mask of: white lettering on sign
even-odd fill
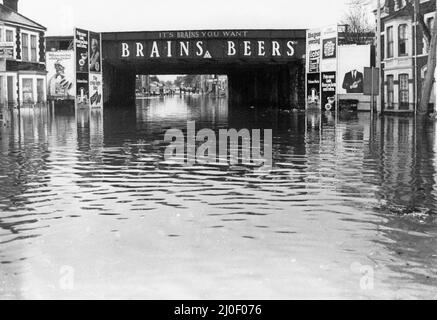
[[[152,47],[151,55],[150,56],[151,58],[156,57],[160,57],[158,46],[156,41],[154,41]]]
[[[265,41],[258,41],[258,56],[265,56],[266,52],[265,54]]]
[[[203,50],[203,41],[198,41],[196,44],[196,45],[198,49],[198,51],[196,53],[197,56],[202,56],[204,51]]]
[[[239,42],[230,40],[224,42],[224,46],[217,42],[208,42],[200,40],[196,41],[169,41],[164,42],[154,41],[151,42],[121,43],[121,58],[130,58],[131,55],[137,58],[154,58],[193,57],[205,57],[206,53],[211,57],[217,50],[212,50],[211,46],[217,46],[217,48],[223,48],[222,54],[225,57],[232,57],[241,56],[255,58],[260,58],[269,56],[274,57],[294,57],[296,54],[296,46],[298,42],[292,40],[285,42],[274,40],[270,41],[262,40],[247,40]]]
[[[122,57],[125,58],[130,56],[129,45],[127,43],[123,43],[122,46]]]
[[[144,47],[142,43],[137,43],[137,52],[136,56],[139,57],[144,57],[144,52],[143,54]]]
[[[236,55],[235,42],[231,41],[228,41],[228,56],[234,56]]]

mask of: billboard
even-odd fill
[[[89,71],[92,72],[100,73],[102,69],[101,68],[102,65],[101,60],[101,35],[97,33],[90,32],[89,35]]]
[[[306,42],[307,46],[306,57],[306,71],[307,69],[306,78],[306,108],[315,108],[320,109],[320,75],[321,53],[321,30],[319,29],[307,30],[307,38]]]
[[[336,76],[336,72],[335,71],[331,72],[325,72],[321,74],[321,91],[322,89],[321,96],[322,110],[327,111],[335,111],[337,96],[336,89],[337,85]]]
[[[101,34],[81,29],[75,29],[75,40],[76,74],[76,104],[79,108],[91,106],[95,108],[99,108],[103,107],[102,55],[101,51],[102,45],[101,38]]]
[[[76,91],[75,86],[75,57],[73,51],[55,51],[46,53],[46,66],[48,74],[47,75],[48,82],[47,83],[47,94],[49,99],[55,100],[60,99],[65,100],[74,99]]]
[[[307,77],[307,85],[306,89],[307,95],[307,106],[311,108],[318,108],[320,105],[320,76],[319,72],[314,74],[308,74]]]
[[[77,73],[76,78],[76,84],[77,88],[76,93],[76,104],[80,107],[86,106],[89,105],[89,74],[87,73]]]
[[[371,45],[348,45],[346,46],[340,46],[338,50],[339,51],[338,72],[339,83],[338,94],[363,94],[364,90],[364,69],[371,66]]]
[[[74,48],[75,46],[76,60],[76,72],[85,73],[89,72],[89,65],[88,61],[89,51],[89,32],[85,30],[79,29],[75,29],[75,43]]]
[[[94,108],[101,107],[102,105],[102,100],[103,96],[102,92],[103,86],[102,75],[98,73],[90,73],[89,84],[89,102],[91,107]]]

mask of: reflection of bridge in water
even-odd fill
[[[304,78],[305,30],[259,30],[237,31],[215,30],[217,31],[157,32],[124,32],[103,34],[104,82],[105,103],[113,105],[127,104],[134,105],[132,101],[135,96],[135,75],[140,74],[220,74],[227,75],[229,79],[229,91],[231,102],[248,105],[291,107],[304,106]]]

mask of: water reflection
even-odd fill
[[[24,109],[10,114],[9,126],[0,128],[0,279],[6,279],[0,289],[0,297],[56,297],[234,298],[376,297],[380,298],[433,297],[437,293],[436,152],[436,123],[417,123],[411,118],[383,117],[372,122],[369,114],[351,115],[283,113],[272,110],[243,109],[227,103],[225,99],[190,97],[172,98],[140,99],[136,107],[102,111],[83,109],[77,111],[47,108]],[[185,129],[187,120],[195,120],[197,128],[273,128],[275,169],[263,174],[249,167],[198,166],[190,168],[169,166],[163,160],[165,131],[170,128]],[[363,290],[360,286],[361,275],[350,267],[357,262],[375,269],[375,286],[373,290]],[[71,266],[77,275],[75,290],[65,291],[59,284],[61,266]]]

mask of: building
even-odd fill
[[[381,24],[381,47],[382,55],[383,95],[382,99],[384,113],[411,113],[415,112],[418,100],[418,95],[421,91],[426,72],[428,56],[428,45],[423,36],[422,28],[415,22],[414,9],[406,0],[386,0],[382,7]],[[433,23],[436,6],[436,0],[420,0],[420,12],[424,13],[425,22],[431,27]],[[432,94],[430,111],[434,110],[435,100],[435,94]]]
[[[18,11],[18,0],[4,0],[0,2],[0,104],[5,105],[14,106],[33,105],[37,103],[42,103],[46,101],[46,78],[45,55],[45,41],[44,39],[46,28],[34,21],[22,15]]]

